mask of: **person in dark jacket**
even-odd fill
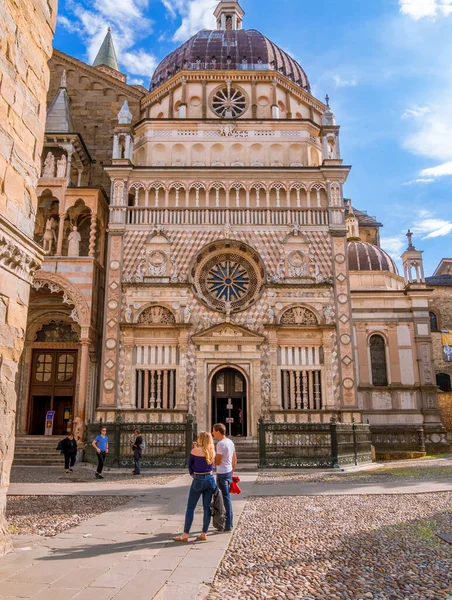
[[[135,437],[135,440],[131,442],[133,450],[134,462],[135,466],[133,474],[137,475],[141,475],[141,461],[143,453],[143,438],[139,430],[137,428],[134,433]]]
[[[77,451],[77,443],[72,432],[70,432],[67,437],[63,440],[61,444],[62,448],[62,453],[64,454],[65,466],[66,474],[73,471],[73,467],[76,461]]]

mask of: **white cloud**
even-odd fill
[[[434,178],[420,177],[419,178],[412,180],[409,181],[403,184],[404,185],[406,186],[418,184],[426,184],[434,182],[435,180]]]
[[[413,232],[422,235],[422,239],[426,239],[446,236],[452,232],[452,222],[437,218],[434,214],[426,210],[422,210],[417,213],[419,218],[411,228]]]
[[[431,109],[429,106],[421,106],[413,105],[412,107],[405,109],[405,110],[401,117],[403,119],[418,119],[429,113]]]
[[[357,78],[351,78],[347,79],[342,77],[339,75],[334,75],[333,78],[336,87],[340,88],[341,87],[354,87],[358,85],[358,81]]]
[[[381,238],[381,247],[390,254],[398,258],[403,251],[406,245],[406,240],[405,235],[401,234],[397,236],[385,237]]]
[[[399,0],[400,10],[401,13],[411,16],[413,19],[418,20],[427,17],[434,18],[441,16],[447,16],[452,14],[452,0]]]
[[[452,161],[448,161],[435,167],[423,169],[420,174],[422,177],[433,178],[441,177],[445,176],[452,175]]]
[[[211,29],[215,28],[215,19],[213,12],[218,4],[218,0],[162,0],[162,2],[172,18],[174,18],[179,14],[182,18],[182,23],[173,36],[173,41],[185,41],[201,29]]]
[[[88,62],[93,63],[107,32],[107,27],[111,27],[120,69],[133,75],[140,75],[149,78],[152,74],[157,63],[155,57],[142,49],[135,49],[141,40],[147,37],[152,31],[152,21],[145,16],[150,0],[117,0],[113,3],[109,0],[93,0],[87,7],[82,1],[68,0],[66,4],[67,15],[58,17],[60,24],[69,31],[78,33],[85,44]]]

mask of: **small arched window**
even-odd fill
[[[438,327],[438,322],[436,314],[433,312],[429,312],[430,326],[431,332],[436,332],[439,330]]]
[[[372,335],[370,339],[370,353],[372,376],[372,384],[375,386],[387,386],[388,384],[386,359],[385,340],[381,335]]]
[[[437,374],[436,375],[436,383],[442,392],[452,392],[451,378],[449,374],[443,373],[439,373]]]

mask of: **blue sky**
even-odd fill
[[[344,194],[352,198],[354,206],[366,211],[383,223],[382,246],[397,259],[406,246],[405,232],[410,227],[415,233],[415,246],[424,251],[425,274],[432,274],[441,258],[452,256],[452,216],[451,203],[452,159],[452,0],[279,0],[240,0],[245,13],[244,27],[257,29],[293,55],[301,64],[309,77],[314,95],[323,100],[327,92],[341,128],[341,149],[344,162],[353,166]],[[218,0],[60,0],[58,21],[54,44],[57,48],[86,62],[92,62],[109,26],[111,26],[121,69],[132,83],[142,83],[146,88],[156,64],[178,45],[200,29],[213,27],[212,13]]]

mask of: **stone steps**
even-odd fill
[[[61,465],[64,460],[60,452],[56,450],[59,441],[66,436],[62,435],[60,436],[20,436],[16,437],[14,460],[13,464],[17,466],[46,466]]]

